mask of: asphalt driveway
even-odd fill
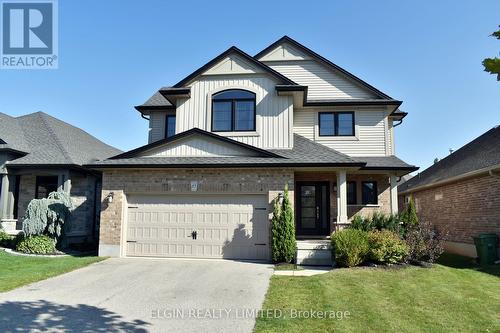
[[[244,262],[213,260],[135,259],[109,259],[69,273],[0,294],[0,332],[46,331],[85,332],[157,331],[162,332],[251,332],[255,321],[252,310],[261,308],[273,269],[270,265]]]

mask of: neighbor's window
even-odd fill
[[[36,199],[47,198],[49,193],[57,191],[58,185],[58,176],[37,176],[36,179],[35,197]]]
[[[357,203],[356,183],[357,182],[352,181],[348,181],[347,184],[347,204],[350,205],[356,205]]]
[[[355,136],[354,121],[354,112],[321,112],[318,114],[319,132],[319,136]]]
[[[165,137],[167,138],[172,136],[175,135],[176,120],[176,116],[174,115],[167,115],[166,118],[166,122]]]
[[[226,90],[213,95],[212,98],[212,131],[222,132],[227,131],[255,131],[256,109],[256,95],[250,91],[235,89],[231,90]]]
[[[378,204],[377,187],[377,183],[373,181],[368,181],[366,182],[362,182],[362,204]]]

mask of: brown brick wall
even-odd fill
[[[429,189],[424,190],[413,193],[418,215],[421,220],[429,221],[435,225],[438,229],[447,229],[449,233],[448,241],[473,244],[472,236],[482,233],[496,233],[500,238],[500,179],[492,177],[488,175],[477,177],[464,180]],[[404,202],[404,196],[400,196],[400,201]]]
[[[158,194],[185,193],[191,193],[191,181],[198,181],[198,193],[259,193],[268,194],[270,203],[284,187],[285,183],[289,183],[290,195],[293,201],[293,171],[285,169],[254,170],[242,169],[171,169],[167,170],[116,170],[104,171],[102,187],[102,203],[100,225],[100,244],[111,245],[119,245],[121,236],[121,226],[125,209],[126,193],[154,193]],[[114,193],[113,202],[108,204],[106,197],[110,192]]]

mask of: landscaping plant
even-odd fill
[[[351,267],[359,265],[366,260],[369,250],[368,233],[365,231],[352,228],[348,228],[333,233],[331,237],[333,256],[337,265],[345,267]]]
[[[70,196],[64,192],[51,192],[48,197],[48,198],[36,199],[31,200],[27,208],[23,222],[23,232],[26,237],[45,235],[56,241],[61,238],[64,224],[70,219],[72,205]]]
[[[289,198],[288,189],[288,185],[285,185],[283,199],[280,206],[279,198],[275,198],[272,221],[272,258],[274,262],[279,263],[285,262],[288,263],[292,262],[295,256],[296,250],[295,227],[293,209]]]
[[[408,205],[404,211],[401,215],[401,220],[403,223],[406,229],[409,228],[413,227],[419,224],[419,221],[413,197],[411,196],[410,196]]]
[[[369,258],[377,262],[385,264],[393,264],[401,262],[406,258],[409,252],[408,246],[399,236],[399,235],[389,230],[382,230],[380,231],[376,230],[369,233],[368,238],[370,250],[369,251]]]
[[[34,236],[26,237],[19,241],[16,246],[16,250],[20,252],[31,254],[52,254],[56,252],[55,243],[54,239],[44,235]]]
[[[3,247],[10,248],[12,243],[14,239],[14,237],[8,234],[2,229],[0,229],[0,247]]]
[[[405,236],[405,240],[409,248],[409,252],[407,257],[408,261],[413,262],[425,261],[431,263],[436,261],[444,251],[444,239],[447,233],[447,231],[441,232],[435,228],[428,222],[421,222],[416,225],[409,227]]]
[[[350,225],[350,228],[366,231],[381,230],[389,230],[395,232],[399,234],[403,234],[404,230],[400,216],[392,214],[388,215],[378,212],[374,212],[371,216],[367,217],[363,217],[357,214],[353,218]]]

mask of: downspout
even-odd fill
[[[399,123],[395,124],[393,122],[393,128],[398,126],[402,124],[403,120],[403,118],[399,120]]]

